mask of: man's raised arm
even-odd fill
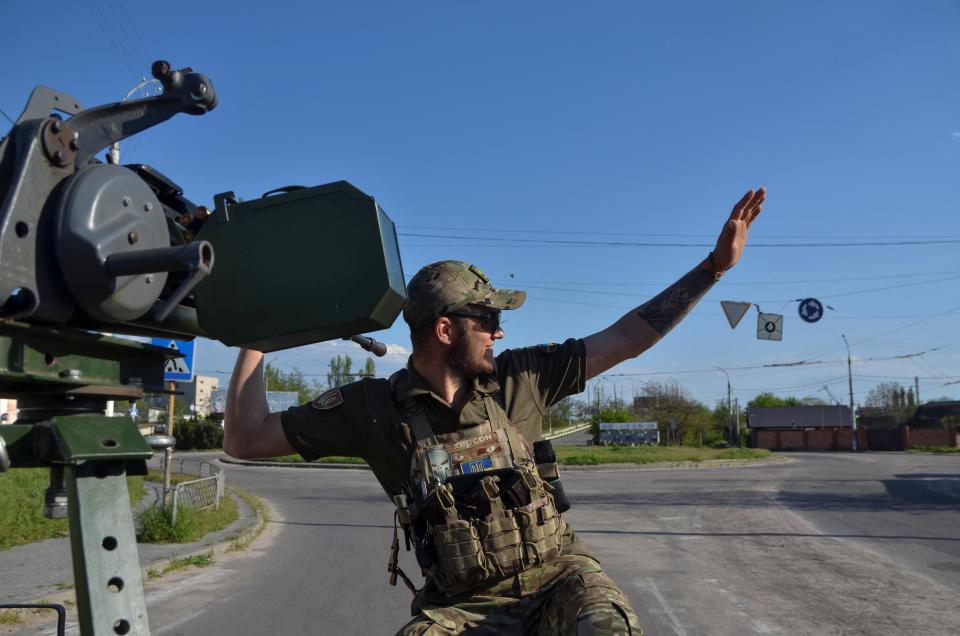
[[[592,378],[621,362],[639,355],[654,345],[685,317],[723,273],[735,265],[742,254],[751,224],[759,214],[766,194],[765,188],[755,191],[751,190],[735,205],[717,241],[715,249],[692,270],[675,283],[644,304],[629,312],[608,328],[585,338],[587,378]]]
[[[243,349],[239,354],[228,389],[224,425],[224,451],[235,458],[250,459],[288,455],[295,452],[282,431],[280,413],[270,413],[266,399],[266,390],[263,371],[263,353]]]

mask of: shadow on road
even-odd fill
[[[720,533],[696,532],[646,531],[614,530],[605,530],[597,529],[593,530],[578,528],[576,534],[581,535],[598,534],[613,535],[657,536],[674,537],[706,537],[715,538],[719,537],[740,538],[803,538],[826,539],[854,539],[928,541],[949,542],[960,542],[960,538],[900,535],[837,534],[801,533],[758,532],[748,533]]]
[[[848,511],[852,512],[873,511],[891,511],[919,514],[960,511],[960,478],[952,477],[948,479],[922,478],[872,481],[883,486],[885,492],[853,493],[832,491],[829,479],[808,484],[784,484],[780,492],[759,492],[742,490],[673,492],[652,492],[643,496],[625,492],[612,492],[583,494],[569,493],[574,508],[579,500],[589,501],[590,506],[636,508],[641,507],[664,508],[676,507],[733,508],[762,508],[784,506],[797,511]]]
[[[393,529],[392,525],[359,524],[339,523],[300,522],[294,521],[274,521],[272,520],[268,523],[286,525],[306,526],[327,527],[352,528],[365,528],[388,529]]]

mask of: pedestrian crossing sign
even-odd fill
[[[164,381],[187,382],[192,382],[194,378],[194,366],[196,346],[196,340],[182,341],[163,338],[154,338],[151,343],[156,346],[172,349],[181,353],[183,357],[168,359],[164,368]]]

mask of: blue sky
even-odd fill
[[[406,275],[435,260],[454,258],[476,263],[499,285],[529,290],[527,305],[507,316],[505,348],[585,336],[606,326],[690,269],[708,252],[732,204],[749,188],[766,185],[769,196],[743,259],[676,330],[650,352],[613,370],[603,386],[628,394],[646,380],[677,381],[708,404],[726,395],[725,367],[741,403],[763,389],[786,395],[826,397],[822,385],[846,402],[845,333],[852,347],[856,400],[879,382],[920,383],[921,398],[959,397],[960,353],[960,178],[960,91],[954,74],[960,60],[960,5],[955,2],[684,2],[658,3],[276,2],[259,4],[167,2],[161,5],[104,0],[69,3],[0,5],[6,50],[0,108],[15,119],[34,85],[43,83],[76,96],[86,106],[118,100],[159,57],[209,75],[220,97],[218,109],[203,117],[180,116],[122,144],[122,161],[148,162],[175,179],[198,204],[227,189],[249,200],[277,186],[347,180],[376,198],[397,224]],[[721,313],[720,300],[746,301],[785,316],[783,342],[757,341],[755,310],[733,331]],[[332,353],[365,357],[353,344],[322,343],[269,356],[280,366],[322,375]],[[375,336],[393,345],[377,369],[386,374],[404,363],[409,344],[403,321]],[[227,377],[235,352],[205,340],[198,353],[198,370]],[[800,321],[795,300],[813,296],[833,308],[815,325]],[[608,243],[681,243],[682,247],[612,246]],[[302,272],[304,295],[320,274]],[[799,361],[803,366],[763,367]]]

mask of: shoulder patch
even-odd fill
[[[319,410],[328,410],[342,404],[343,402],[343,397],[339,388],[340,387],[335,387],[319,395],[311,404],[312,407]]]
[[[545,353],[552,353],[556,351],[558,346],[556,343],[548,343],[546,344],[541,344],[536,347],[540,350]]]

